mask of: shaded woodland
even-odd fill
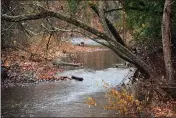
[[[87,1],[77,0],[55,1],[26,1],[2,0],[1,15],[1,49],[2,53],[1,58],[1,82],[20,75],[13,76],[13,73],[32,73],[30,77],[19,77],[22,78],[16,81],[36,81],[30,78],[37,78],[48,79],[53,78],[53,74],[58,71],[62,71],[62,69],[55,68],[50,66],[40,70],[39,74],[36,74],[36,68],[42,67],[57,58],[66,53],[70,56],[74,53],[74,49],[79,49],[78,53],[84,50],[92,50],[89,48],[84,47],[83,43],[77,48],[67,43],[68,39],[74,37],[82,37],[89,38],[86,40],[92,40],[110,49],[121,58],[127,62],[128,62],[130,67],[136,68],[133,76],[131,79],[136,93],[135,98],[139,100],[143,94],[142,100],[145,101],[144,106],[149,104],[149,106],[157,101],[162,101],[165,103],[169,102],[172,107],[168,109],[175,108],[173,101],[176,99],[176,70],[175,72],[176,65],[176,2],[172,0],[163,0],[159,1],[147,0],[128,0],[106,1],[99,1],[93,0]],[[74,63],[68,63],[76,66],[82,66],[75,61]],[[31,66],[31,62],[38,62]],[[65,79],[63,77],[55,79]],[[113,93],[114,89],[110,92]]]

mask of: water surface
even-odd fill
[[[116,85],[120,83],[123,79],[131,75],[133,73],[129,69],[121,68],[113,68],[114,64],[118,63],[122,63],[124,62],[111,52],[106,50],[102,51],[90,52],[78,55],[77,61],[79,61],[84,64],[84,68],[80,69],[73,69],[65,71],[61,73],[58,72],[58,76],[64,75],[67,76],[73,76],[71,75],[82,77],[84,78],[84,81],[67,80],[54,82],[47,82],[36,84],[29,85],[25,86],[21,86],[10,88],[6,88],[1,90],[2,98],[2,106],[1,104],[2,110],[2,116],[11,117],[9,116],[17,117],[21,117],[25,116],[26,117],[30,116],[41,117],[98,117],[116,116],[115,112],[103,110],[101,107],[93,107],[89,108],[84,102],[89,95],[99,100],[99,102],[104,103],[105,92],[108,88],[103,87],[104,82],[108,83],[112,87],[116,87]]]

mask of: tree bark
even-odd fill
[[[170,84],[171,83],[174,81],[173,68],[171,49],[172,45],[171,47],[171,10],[172,0],[165,0],[165,3],[163,12],[162,27],[162,35],[163,51],[165,64],[166,76],[168,79]]]
[[[106,34],[101,32],[96,29],[91,27],[84,23],[69,16],[64,15],[59,13],[60,12],[56,12],[45,9],[43,9],[43,11],[39,13],[25,15],[13,16],[9,16],[5,14],[2,14],[2,20],[4,20],[14,22],[30,20],[35,20],[48,17],[54,17],[72,24],[81,28],[97,36],[108,43],[110,45],[109,48],[111,49],[118,55],[122,58],[125,60],[129,61],[142,71],[148,75],[151,76],[155,75],[154,71],[142,60],[137,56],[132,53],[129,49],[118,42],[112,39]],[[122,57],[127,57],[125,58]],[[125,56],[122,56],[123,55]]]
[[[106,22],[107,25],[112,34],[116,40],[118,42],[124,46],[125,46],[125,44],[121,37],[120,36],[116,29],[112,24],[107,18],[105,18]],[[91,3],[89,4],[92,10],[99,16],[100,16],[98,12],[98,8],[93,4]]]

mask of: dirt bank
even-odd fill
[[[2,52],[1,58],[2,62],[1,64],[2,72],[1,70],[2,75],[1,82],[2,87],[7,87],[12,86],[19,85],[22,83],[36,83],[46,81],[55,81],[69,79],[66,77],[56,77],[55,74],[64,70],[64,69],[60,68],[57,66],[53,65],[54,60],[62,58],[62,57],[71,56],[76,59],[76,54],[79,53],[89,52],[98,50],[102,49],[102,47],[84,46],[75,46],[70,43],[62,42],[59,45],[51,46],[47,49],[44,45],[39,47],[37,43],[33,44],[30,46],[24,49],[23,48],[18,46],[16,47],[3,49]],[[73,59],[71,63],[75,64],[79,64],[79,62],[75,62]]]

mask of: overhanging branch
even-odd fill
[[[101,32],[96,29],[91,27],[84,23],[69,16],[64,15],[59,13],[60,12],[55,12],[46,9],[39,13],[23,15],[15,16],[9,16],[5,14],[2,14],[2,20],[10,21],[12,22],[16,22],[28,20],[35,20],[48,17],[54,17],[67,22],[79,27],[95,35],[103,40],[104,40],[111,44],[111,46],[114,46],[115,50],[119,52],[129,58],[129,59],[133,61],[131,63],[135,65],[149,75],[154,75],[154,73],[148,65],[138,57],[133,54],[130,50],[122,45],[116,41],[112,39],[107,35],[106,34]]]
[[[117,8],[104,11],[106,13],[115,12],[113,11],[127,10],[127,9],[135,11],[144,12],[151,11],[151,9],[147,8],[145,10],[145,8],[131,7],[129,6],[125,8]],[[156,11],[152,11],[156,14],[160,14],[160,15],[164,12],[158,11],[154,10]]]
[[[110,21],[106,18],[105,19],[109,29],[116,40],[118,42],[123,45],[125,45],[125,44],[119,34],[116,29]],[[99,16],[100,16],[98,10],[98,8],[93,4],[91,3],[89,4],[93,11]]]

